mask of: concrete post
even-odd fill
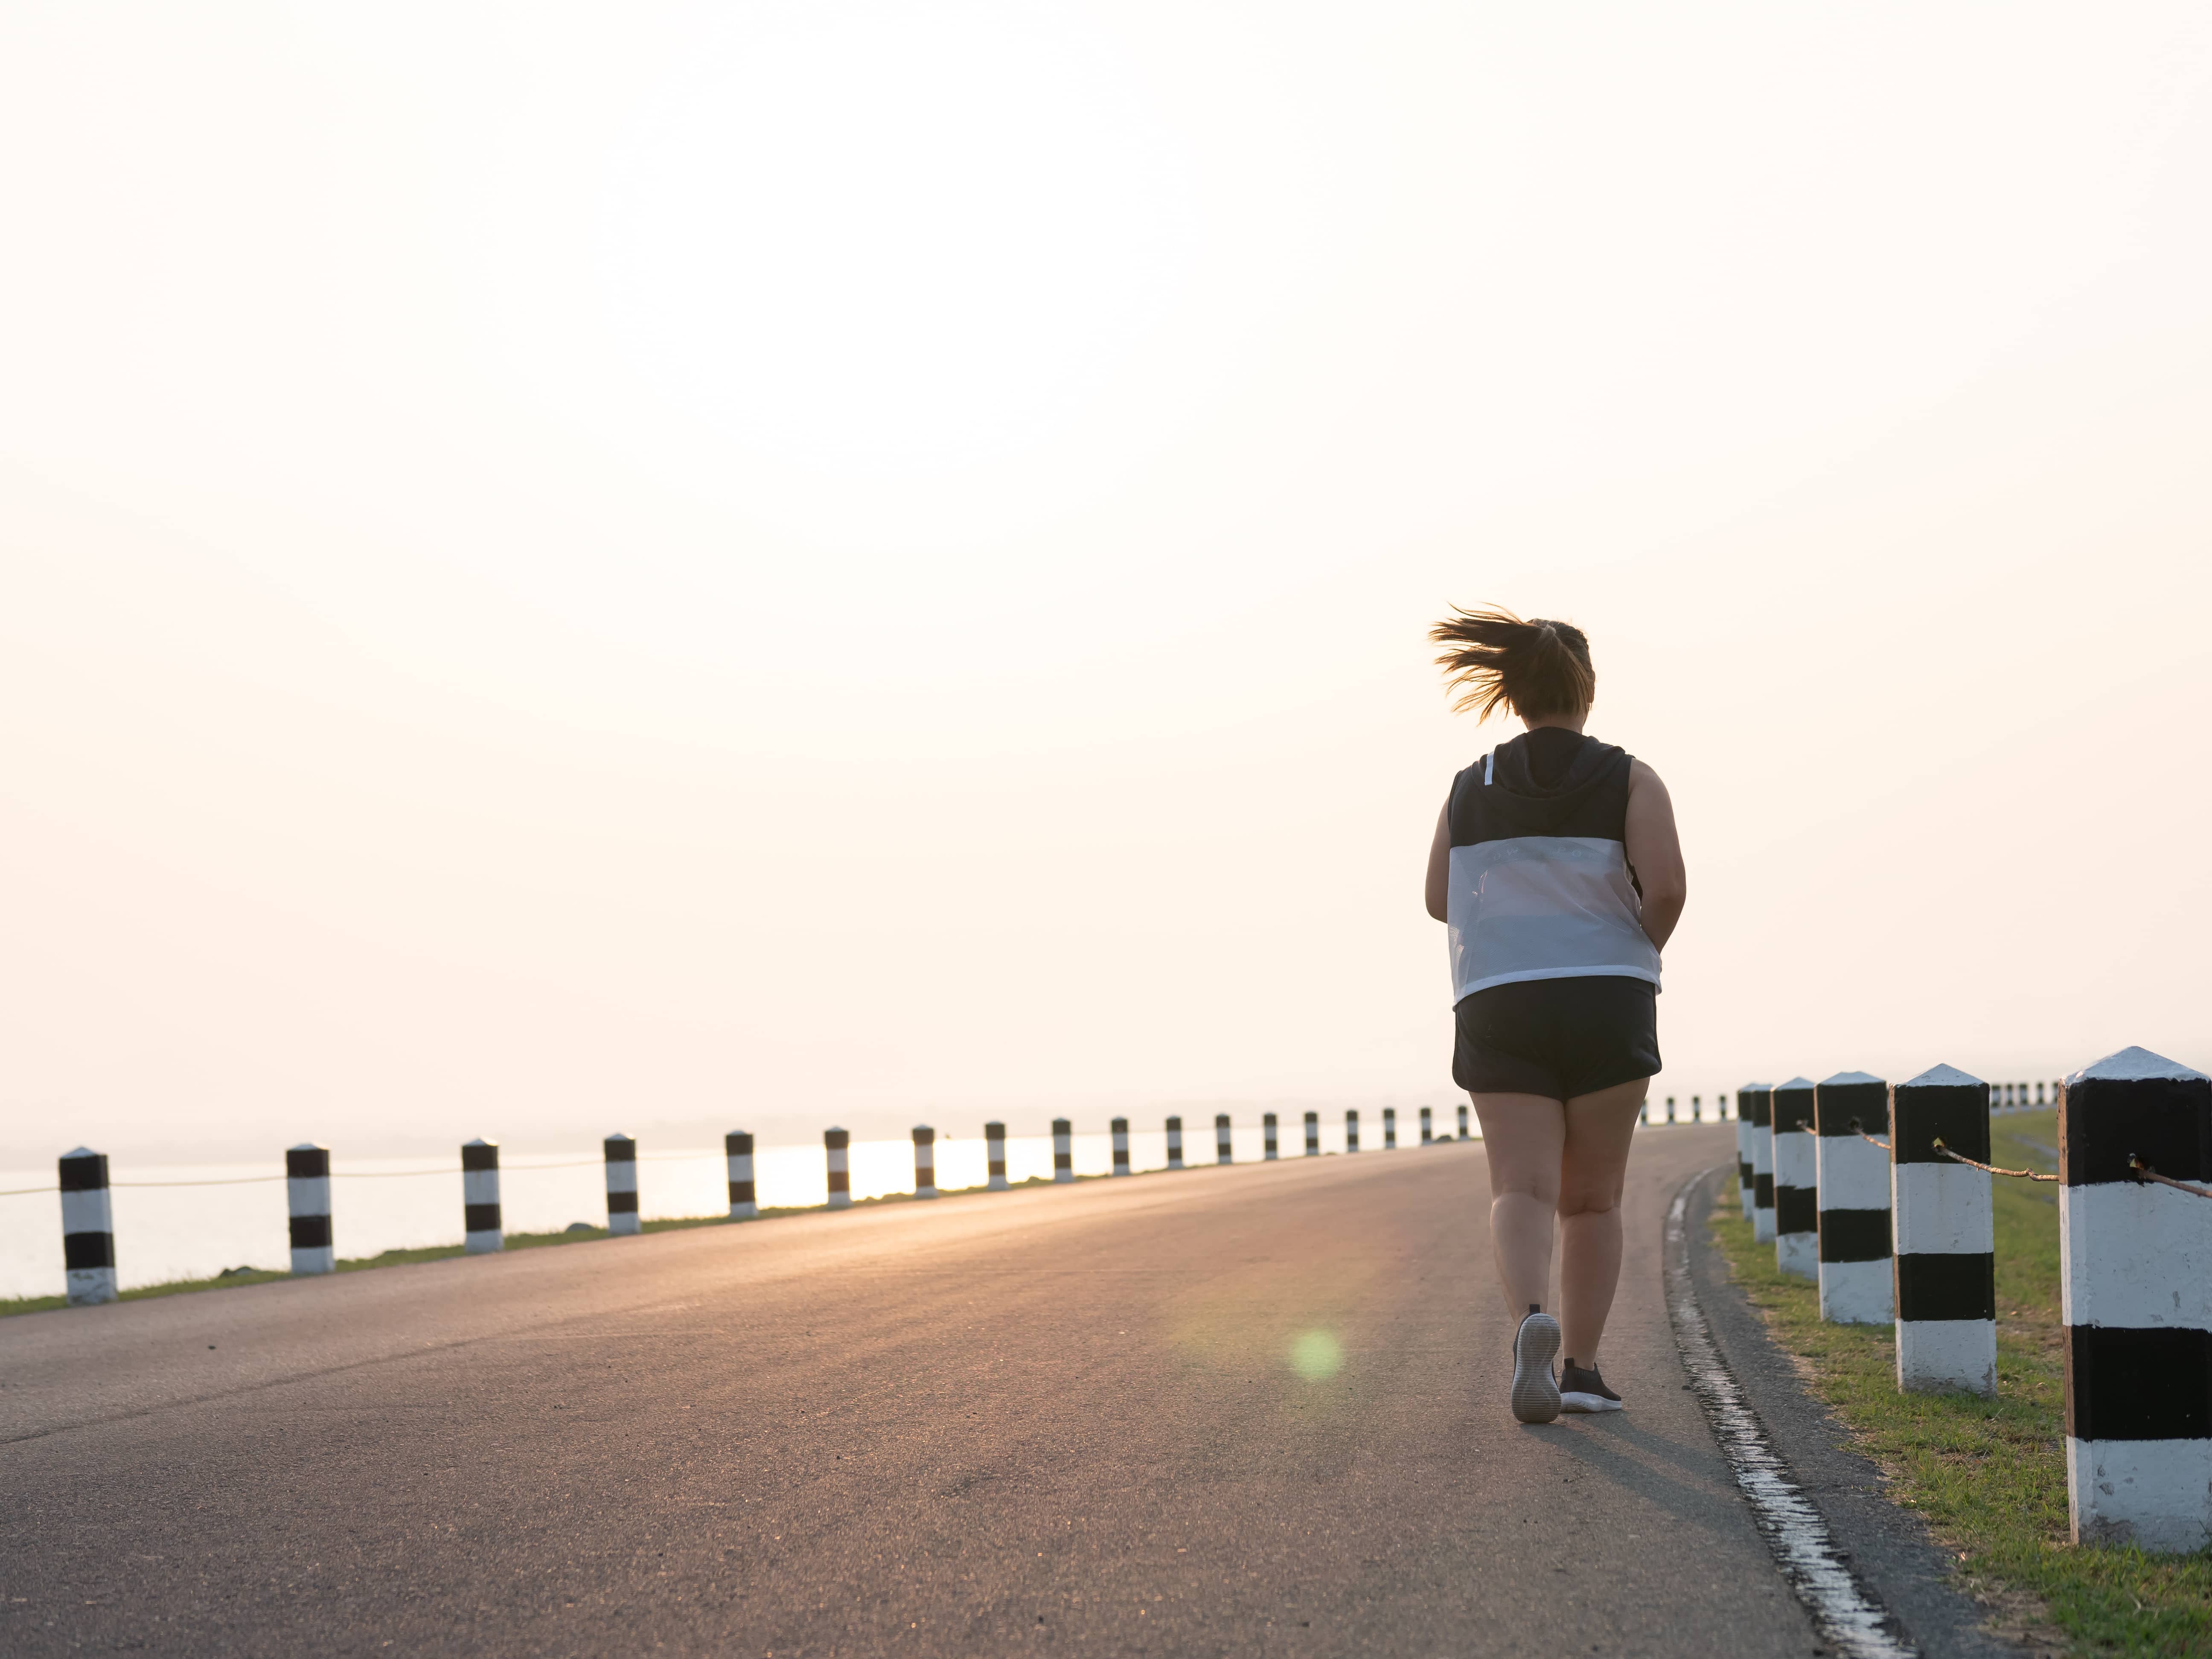
[[[64,1238],[65,1291],[70,1306],[94,1305],[115,1301],[118,1296],[107,1156],[81,1146],[58,1159],[58,1176]]]
[[[1055,1183],[1072,1183],[1074,1179],[1072,1164],[1072,1121],[1060,1117],[1053,1121],[1054,1160],[1054,1180]]]
[[[731,1219],[753,1218],[758,1213],[756,1194],[753,1136],[748,1132],[728,1132],[725,1138],[729,1214]]]
[[[2134,1544],[2150,1553],[2194,1553],[2212,1543],[2212,1201],[2142,1179],[2137,1164],[2168,1178],[2200,1185],[2212,1180],[2212,1078],[2138,1048],[2127,1048],[2067,1078],[2062,1090],[2058,1127],[2063,1316],[2068,1328],[2065,1430],[2072,1535],[2076,1544]]]
[[[1889,1085],[1867,1073],[1850,1071],[1822,1080],[1814,1089],[1819,1291],[1820,1317],[1833,1323],[1889,1324],[1893,1319],[1889,1156],[1851,1126],[1879,1139],[1887,1138]]]
[[[1818,1281],[1818,1217],[1816,1137],[1814,1133],[1814,1085],[1800,1076],[1772,1089],[1771,1105],[1777,1267],[1784,1273]]]
[[[1359,1123],[1358,1109],[1347,1109],[1346,1115],[1346,1143],[1347,1153],[1357,1153],[1359,1150]]]
[[[1385,1107],[1382,1110],[1384,1150],[1395,1150],[1397,1146],[1395,1109],[1392,1107]]]
[[[1984,1082],[1949,1066],[1940,1065],[1893,1089],[1890,1120],[1891,1175],[1895,1240],[1896,1368],[1900,1391],[1964,1390],[1991,1398],[1997,1389],[1991,1176],[1941,1156],[1935,1145],[1984,1164],[1990,1158],[1989,1091]]]
[[[1741,1086],[1737,1093],[1740,1110],[1747,1107],[1753,1172],[1753,1221],[1754,1242],[1771,1243],[1776,1237],[1773,1200],[1771,1115],[1771,1085],[1753,1084]]]
[[[608,1227],[610,1236],[635,1236],[641,1231],[638,1193],[635,1140],[625,1133],[618,1133],[605,1139],[604,1145]]]
[[[1171,1171],[1185,1168],[1183,1152],[1182,1125],[1179,1115],[1166,1119],[1166,1133],[1168,1167]]]
[[[1264,1144],[1264,1158],[1267,1161],[1275,1161],[1279,1156],[1278,1129],[1278,1115],[1272,1112],[1265,1115],[1263,1120]]]
[[[291,1270],[294,1276],[317,1276],[335,1272],[331,1180],[328,1150],[312,1143],[303,1143],[288,1149],[285,1154]]]
[[[1128,1121],[1124,1117],[1116,1117],[1111,1121],[1112,1165],[1111,1172],[1114,1176],[1129,1176],[1132,1172],[1130,1162]]]
[[[1465,1141],[1470,1139],[1469,1105],[1462,1103],[1457,1106],[1457,1140]]]
[[[465,1208],[465,1249],[467,1253],[494,1253],[503,1249],[499,1147],[480,1138],[461,1146]]]
[[[823,1135],[827,1175],[827,1207],[834,1210],[850,1206],[852,1201],[849,1175],[849,1132],[841,1127],[826,1129]]]
[[[1007,1191],[1010,1186],[1006,1170],[1006,1126],[1002,1121],[992,1121],[984,1125],[987,1149],[987,1189],[992,1191]]]
[[[1226,1165],[1233,1163],[1231,1117],[1225,1115],[1216,1115],[1217,1165]]]
[[[1318,1115],[1316,1112],[1310,1111],[1304,1115],[1305,1157],[1316,1157],[1320,1155],[1320,1141],[1318,1127]]]
[[[915,1173],[915,1195],[917,1199],[934,1199],[939,1195],[934,1176],[934,1128],[929,1126],[916,1126],[912,1131]]]
[[[1424,1105],[1419,1110],[1420,1144],[1425,1146],[1431,1146],[1434,1140],[1432,1127],[1431,1109]]]
[[[1735,1135],[1736,1152],[1740,1202],[1743,1218],[1748,1223],[1753,1219],[1755,1184],[1749,1123],[1740,1116],[1736,1121]]]

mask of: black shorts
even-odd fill
[[[1656,1031],[1656,987],[1648,981],[1626,975],[1596,975],[1509,982],[1473,994],[1457,1003],[1453,1077],[1458,1086],[1474,1093],[1522,1092],[1562,1101],[1658,1073],[1662,1066]]]

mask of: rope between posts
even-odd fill
[[[2140,1180],[2147,1180],[2206,1199],[2212,1199],[2212,1190],[2187,1183],[2159,1174],[2138,1157],[2131,1154],[2130,1159],[2130,1168]]]
[[[1966,1158],[1948,1149],[1939,1136],[1932,1141],[1933,1150],[1944,1158],[1995,1175],[2055,1184],[2060,1178],[2056,1175],[2046,1175],[2024,1170],[2012,1170],[2002,1169]]]
[[[1869,1144],[1887,1152],[1891,1150],[1890,1143],[1875,1139],[1863,1128],[1860,1120],[1855,1118],[1850,1121],[1848,1127]]]

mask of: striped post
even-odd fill
[[[936,1199],[939,1194],[935,1181],[933,1145],[936,1134],[933,1127],[917,1125],[912,1131],[915,1174],[915,1194],[917,1199]]]
[[[1182,1119],[1178,1116],[1170,1116],[1166,1121],[1166,1130],[1168,1167],[1171,1171],[1184,1169]]]
[[[1433,1145],[1431,1109],[1424,1105],[1419,1110],[1420,1145],[1425,1146]]]
[[[1457,1106],[1457,1140],[1465,1141],[1470,1139],[1469,1106],[1466,1104]]]
[[[642,1231],[638,1205],[636,1144],[635,1139],[619,1132],[604,1141],[609,1236],[635,1236]]]
[[[993,1191],[1007,1191],[1010,1186],[1006,1171],[1006,1126],[1001,1121],[986,1122],[984,1128],[987,1148],[987,1189]]]
[[[1665,1116],[1663,1121],[1670,1126],[1681,1121],[1678,1115],[1675,1097],[1665,1097]]]
[[[754,1171],[754,1138],[750,1132],[730,1132],[725,1137],[730,1219],[751,1218],[758,1215]]]
[[[1756,1243],[1772,1243],[1776,1236],[1773,1196],[1771,1117],[1771,1085],[1753,1084],[1741,1086],[1737,1094],[1740,1109],[1747,1104],[1753,1174],[1753,1231]]]
[[[1740,1112],[1732,1106],[1729,1094],[1723,1093],[1716,1096],[1717,1110],[1719,1115],[1719,1121],[1740,1121]]]
[[[1265,1115],[1263,1120],[1264,1146],[1264,1158],[1267,1161],[1275,1161],[1279,1156],[1278,1131],[1278,1118],[1276,1114],[1271,1112]]]
[[[827,1207],[833,1210],[851,1206],[849,1167],[849,1131],[841,1127],[831,1127],[823,1132],[827,1179]]]
[[[109,1175],[106,1156],[81,1146],[58,1159],[66,1291],[70,1306],[94,1305],[116,1301],[118,1293]]]
[[[1691,1102],[1689,1121],[1694,1124],[1703,1122],[1702,1097],[1692,1095]]]
[[[461,1146],[465,1211],[465,1247],[466,1253],[495,1253],[503,1249],[499,1147],[480,1138]]]
[[[335,1266],[329,1154],[327,1149],[309,1142],[288,1148],[285,1155],[291,1271],[294,1276],[313,1276],[334,1273]]]
[[[1652,1103],[1648,1097],[1640,1104],[1637,1127],[1649,1127],[1654,1121]]]
[[[1358,1109],[1348,1109],[1346,1115],[1346,1143],[1347,1153],[1357,1153],[1359,1150],[1359,1123]]]
[[[1074,1179],[1072,1164],[1072,1122],[1068,1120],[1060,1118],[1053,1120],[1054,1159],[1054,1180],[1055,1183],[1072,1183]]]
[[[1111,1121],[1112,1152],[1112,1174],[1115,1176],[1131,1176],[1128,1121],[1118,1116]]]
[[[2039,1079],[2034,1085],[2035,1096],[2034,1103],[2039,1109],[2045,1108],[2047,1103],[2045,1097],[2045,1083]]]
[[[1749,1122],[1739,1116],[1735,1123],[1735,1139],[1740,1201],[1743,1220],[1750,1223],[1753,1218],[1755,1186]]]
[[[1889,1155],[1857,1132],[1885,1139],[1888,1131],[1888,1085],[1867,1073],[1854,1072],[1836,1074],[1817,1085],[1814,1091],[1819,1302],[1821,1319],[1840,1323],[1889,1324],[1893,1319]]]
[[[1772,1089],[1771,1103],[1777,1265],[1779,1271],[1818,1281],[1817,1159],[1814,1129],[1814,1085],[1800,1076]]]
[[[1217,1115],[1215,1124],[1218,1165],[1226,1165],[1233,1163],[1231,1117],[1227,1115]]]
[[[1385,1107],[1382,1110],[1384,1150],[1395,1150],[1397,1145],[1395,1109],[1392,1107]]]
[[[1996,1392],[1992,1192],[1990,1174],[1939,1156],[1936,1145],[1985,1164],[1990,1158],[1989,1092],[1985,1083],[1941,1064],[1892,1090],[1890,1119],[1892,1200],[1895,1230],[1894,1283],[1897,1382],[1901,1391],[1963,1390],[1989,1397]]]
[[[1309,1111],[1304,1114],[1304,1155],[1308,1157],[1318,1157],[1321,1152],[1317,1112]]]
[[[2170,1179],[2199,1184],[2212,1181],[2212,1078],[2138,1048],[2129,1048],[2067,1078],[2061,1090],[2058,1126],[2063,1316],[2069,1330],[2064,1407],[2069,1508],[2075,1543],[2135,1545],[2152,1553],[2192,1553],[2212,1542],[2212,1201],[2141,1178],[2136,1164]]]

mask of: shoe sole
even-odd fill
[[[1587,1393],[1563,1392],[1560,1396],[1562,1413],[1598,1413],[1620,1411],[1624,1407],[1621,1401]]]
[[[1555,1420],[1561,1412],[1561,1396],[1552,1373],[1552,1363],[1559,1352],[1562,1335],[1557,1322],[1548,1316],[1529,1315],[1519,1328],[1510,1397],[1512,1413],[1521,1423],[1540,1424]]]

